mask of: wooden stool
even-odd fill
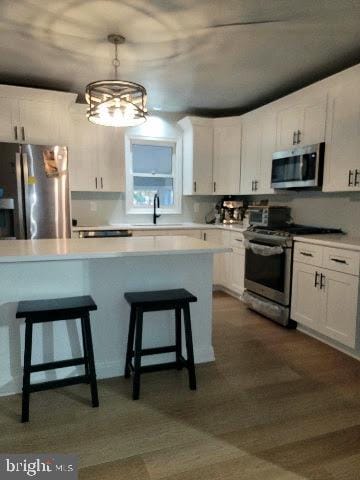
[[[16,318],[21,318],[25,317],[25,338],[24,361],[22,407],[22,422],[29,422],[29,409],[30,393],[55,388],[83,383],[90,383],[93,408],[99,406],[92,339],[89,312],[97,309],[96,304],[90,296],[78,296],[80,297],[63,298],[46,300],[24,301],[19,302],[17,311]],[[81,318],[82,337],[84,357],[31,365],[33,324],[51,322],[59,320],[74,320]],[[85,365],[85,375],[32,384],[30,381],[31,373],[66,367],[75,366],[78,365]]]
[[[197,298],[185,289],[176,289],[172,290],[139,292],[129,292],[124,294],[125,298],[131,307],[124,377],[129,379],[131,371],[134,373],[133,382],[133,400],[139,399],[140,389],[140,377],[141,373],[156,371],[174,368],[180,369],[184,366],[188,369],[189,377],[189,386],[191,390],[196,390],[196,381],[194,361],[193,345],[189,302],[196,302]],[[176,344],[172,346],[142,349],[143,312],[160,311],[164,310],[175,310],[175,322]],[[145,366],[141,366],[141,357],[145,355],[151,355],[165,353],[176,352],[176,361],[165,363]],[[187,357],[186,361],[182,355],[181,314],[182,310],[184,314],[184,321]],[[132,364],[132,357],[134,357],[134,367]],[[135,339],[135,350],[134,347],[134,337]]]

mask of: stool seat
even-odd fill
[[[190,310],[189,303],[197,301],[198,298],[185,289],[174,289],[170,290],[136,292],[127,292],[123,295],[131,307],[125,367],[124,376],[129,379],[132,371],[134,375],[133,384],[133,400],[139,399],[140,391],[140,375],[144,373],[172,368],[181,369],[186,366],[189,374],[189,386],[191,390],[196,390],[196,382]],[[142,338],[144,313],[164,310],[175,310],[175,345],[170,345],[152,348],[142,348]],[[174,352],[176,357],[175,361],[171,362],[141,366],[141,357],[145,355],[155,355]],[[183,311],[187,358],[186,360],[182,354],[182,330],[181,323]],[[134,364],[131,362],[134,358]]]
[[[72,297],[50,299],[40,300],[20,301],[17,309],[16,318],[31,317],[46,317],[49,313],[54,314],[58,317],[65,316],[67,319],[70,312],[72,317],[74,316],[81,317],[82,313],[97,310],[97,306],[91,296],[78,296]],[[51,321],[55,319],[53,318],[48,320]]]
[[[22,422],[29,422],[29,413],[30,393],[55,388],[83,383],[89,383],[90,387],[93,407],[99,407],[95,366],[89,312],[98,308],[91,296],[72,297],[29,301],[19,301],[16,318],[25,318],[25,336],[22,411]],[[32,350],[33,324],[51,322],[59,320],[70,320],[81,319],[81,328],[83,348],[83,357],[73,358],[37,364],[32,364]],[[54,380],[35,383],[31,383],[31,373],[39,372],[80,365],[84,365],[86,374]]]
[[[163,306],[169,305],[169,309],[174,308],[174,303],[179,303],[177,304],[192,302],[197,302],[197,297],[195,296],[185,289],[174,289],[170,290],[151,291],[137,292],[128,292],[124,294],[125,298],[130,305],[144,307],[142,308],[150,307],[150,306],[155,308]]]

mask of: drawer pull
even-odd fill
[[[348,262],[347,264],[346,260],[334,258],[329,258],[333,261],[339,263],[348,265]]]
[[[237,239],[236,237],[235,241],[242,242],[244,241],[241,239]]]
[[[304,252],[300,252],[301,255],[308,257],[313,257],[313,254],[312,253]]]

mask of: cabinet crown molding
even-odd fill
[[[66,92],[51,90],[33,88],[9,85],[0,84],[0,97],[4,97],[8,98],[44,101],[53,102],[60,102],[63,104],[70,104],[75,103],[78,96],[78,94],[71,92]]]
[[[184,130],[192,128],[194,126],[212,126],[213,124],[214,118],[200,117],[191,116],[187,116],[177,122],[180,127]]]

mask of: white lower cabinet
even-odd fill
[[[358,310],[359,276],[359,262],[358,256],[355,252],[353,271],[357,271],[356,275],[336,271],[337,265],[332,269],[325,268],[321,265],[313,265],[298,261],[294,261],[293,272],[291,318],[298,323],[353,349],[356,344],[356,338]],[[343,256],[345,251],[338,249],[323,247],[320,263],[326,262],[327,251],[339,250],[339,257]]]
[[[323,290],[324,302],[324,310],[322,328],[324,334],[350,347],[355,347],[357,321],[358,295],[359,278],[354,276],[338,272],[328,270],[324,270],[325,274],[325,281]]]
[[[320,293],[318,288],[315,288],[315,283],[316,267],[298,262],[294,262],[293,273],[292,295],[291,312],[292,319],[297,321],[299,323],[315,330],[318,329],[321,321],[322,313],[320,310],[319,305]]]
[[[244,278],[245,258],[245,254],[244,249],[237,248],[233,248],[233,252],[231,254],[231,265],[230,286],[230,290],[242,295],[244,290]]]
[[[225,257],[228,254],[221,253],[223,254],[214,254],[213,271],[213,285],[221,285],[224,283],[225,275],[225,271],[224,267]],[[224,245],[224,232],[220,230],[215,230],[217,229],[211,230],[211,229],[202,231],[202,239],[209,242],[220,245]]]

